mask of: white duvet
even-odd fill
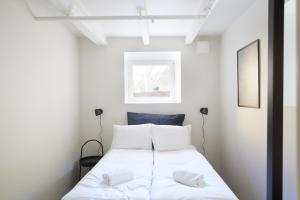
[[[61,199],[64,200],[150,200],[237,200],[237,198],[208,162],[193,146],[189,148],[182,150],[162,152],[147,150],[134,150],[114,149],[110,150],[90,172],[67,194]],[[174,181],[172,175],[175,170],[185,170],[197,173],[203,175],[205,183],[205,187],[196,188],[183,185]],[[130,169],[134,174],[134,180],[129,182],[112,187],[106,185],[102,183],[102,174],[106,172],[121,169],[119,170]]]
[[[238,200],[237,198],[217,173],[208,162],[203,155],[196,151],[197,150],[193,147],[187,149],[174,151],[160,152],[154,151],[154,160],[153,177],[151,191],[151,199],[154,200]],[[197,188],[184,185],[174,181],[173,176],[173,172],[176,170],[185,170],[199,174],[203,175],[205,184],[205,186]]]
[[[150,200],[150,193],[152,173],[153,165],[153,151],[149,150],[131,150],[117,149],[113,149],[108,152],[90,172],[85,176],[81,180],[71,191],[62,198],[62,200],[128,200],[126,199],[135,200]],[[134,173],[134,180],[115,186],[111,187],[106,185],[102,183],[102,174],[109,171],[123,170],[128,169]]]

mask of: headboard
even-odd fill
[[[182,126],[185,118],[185,114],[175,114],[171,115],[153,114],[141,113],[127,112],[127,115],[128,125],[134,125],[145,124],[150,123],[158,125],[169,125]]]

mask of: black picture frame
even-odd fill
[[[253,41],[237,51],[237,94],[238,107],[255,108],[259,109],[261,106],[260,93],[261,89],[260,72],[260,40],[258,39]],[[249,90],[246,90],[245,87],[249,86],[249,82],[253,92],[249,92]],[[255,72],[249,75],[249,69]],[[252,63],[247,63],[246,60],[252,60]]]

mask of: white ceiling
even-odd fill
[[[223,33],[232,23],[248,9],[256,0],[219,0],[219,1],[214,10],[208,19],[200,32],[200,34],[205,35],[219,35]]]
[[[136,6],[136,1],[145,1],[145,15],[199,15],[203,10],[203,3],[216,1],[217,2],[214,8],[206,19],[195,20],[195,19],[184,20],[180,19],[170,20],[147,20],[146,23],[147,30],[145,31],[138,20],[123,20],[91,21],[79,22],[73,23],[82,33],[92,40],[91,37],[101,33],[101,43],[106,44],[106,37],[140,37],[165,36],[187,36],[190,34],[192,41],[196,34],[203,35],[218,35],[225,31],[227,27],[231,25],[237,17],[238,17],[257,0],[27,0],[33,2],[33,12],[38,16],[49,16],[50,11],[44,12],[45,8],[41,9],[41,5],[49,7],[49,4],[55,4],[56,13],[53,10],[52,15],[57,15],[57,9],[65,14],[66,12],[73,3],[77,1],[84,7],[84,12],[81,11],[75,15],[106,16],[137,16],[138,12]]]
[[[219,0],[214,10],[203,27],[203,29],[199,34],[210,35],[214,35],[221,34],[235,19],[237,17],[247,9],[255,0]],[[201,0],[146,0],[146,9],[148,15],[194,15],[199,14]],[[91,15],[138,15],[134,0],[83,0],[84,5]],[[155,20],[153,24],[150,20],[149,23],[149,34],[152,36],[185,36],[190,30],[191,25],[192,27],[193,20]],[[139,26],[137,21],[98,21],[99,25],[103,28],[105,34],[109,37],[137,37],[141,35]]]

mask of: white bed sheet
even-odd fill
[[[202,154],[200,154],[192,145],[190,148],[181,150],[174,151],[160,152],[154,151],[154,160],[153,177],[151,191],[151,200],[239,200],[230,189],[205,158]],[[186,170],[197,173],[203,175],[206,186],[199,188],[190,187],[179,183],[175,182],[173,178],[173,174],[174,170]]]
[[[61,200],[128,200],[126,199],[135,200],[150,200],[150,193],[152,173],[153,165],[153,151],[149,150],[135,150],[115,149],[111,149],[87,175],[83,177],[79,183],[68,193]],[[134,180],[126,183],[120,184],[116,186],[111,187],[106,185],[102,183],[102,174],[114,170],[120,170],[127,169],[131,170],[134,174]]]

